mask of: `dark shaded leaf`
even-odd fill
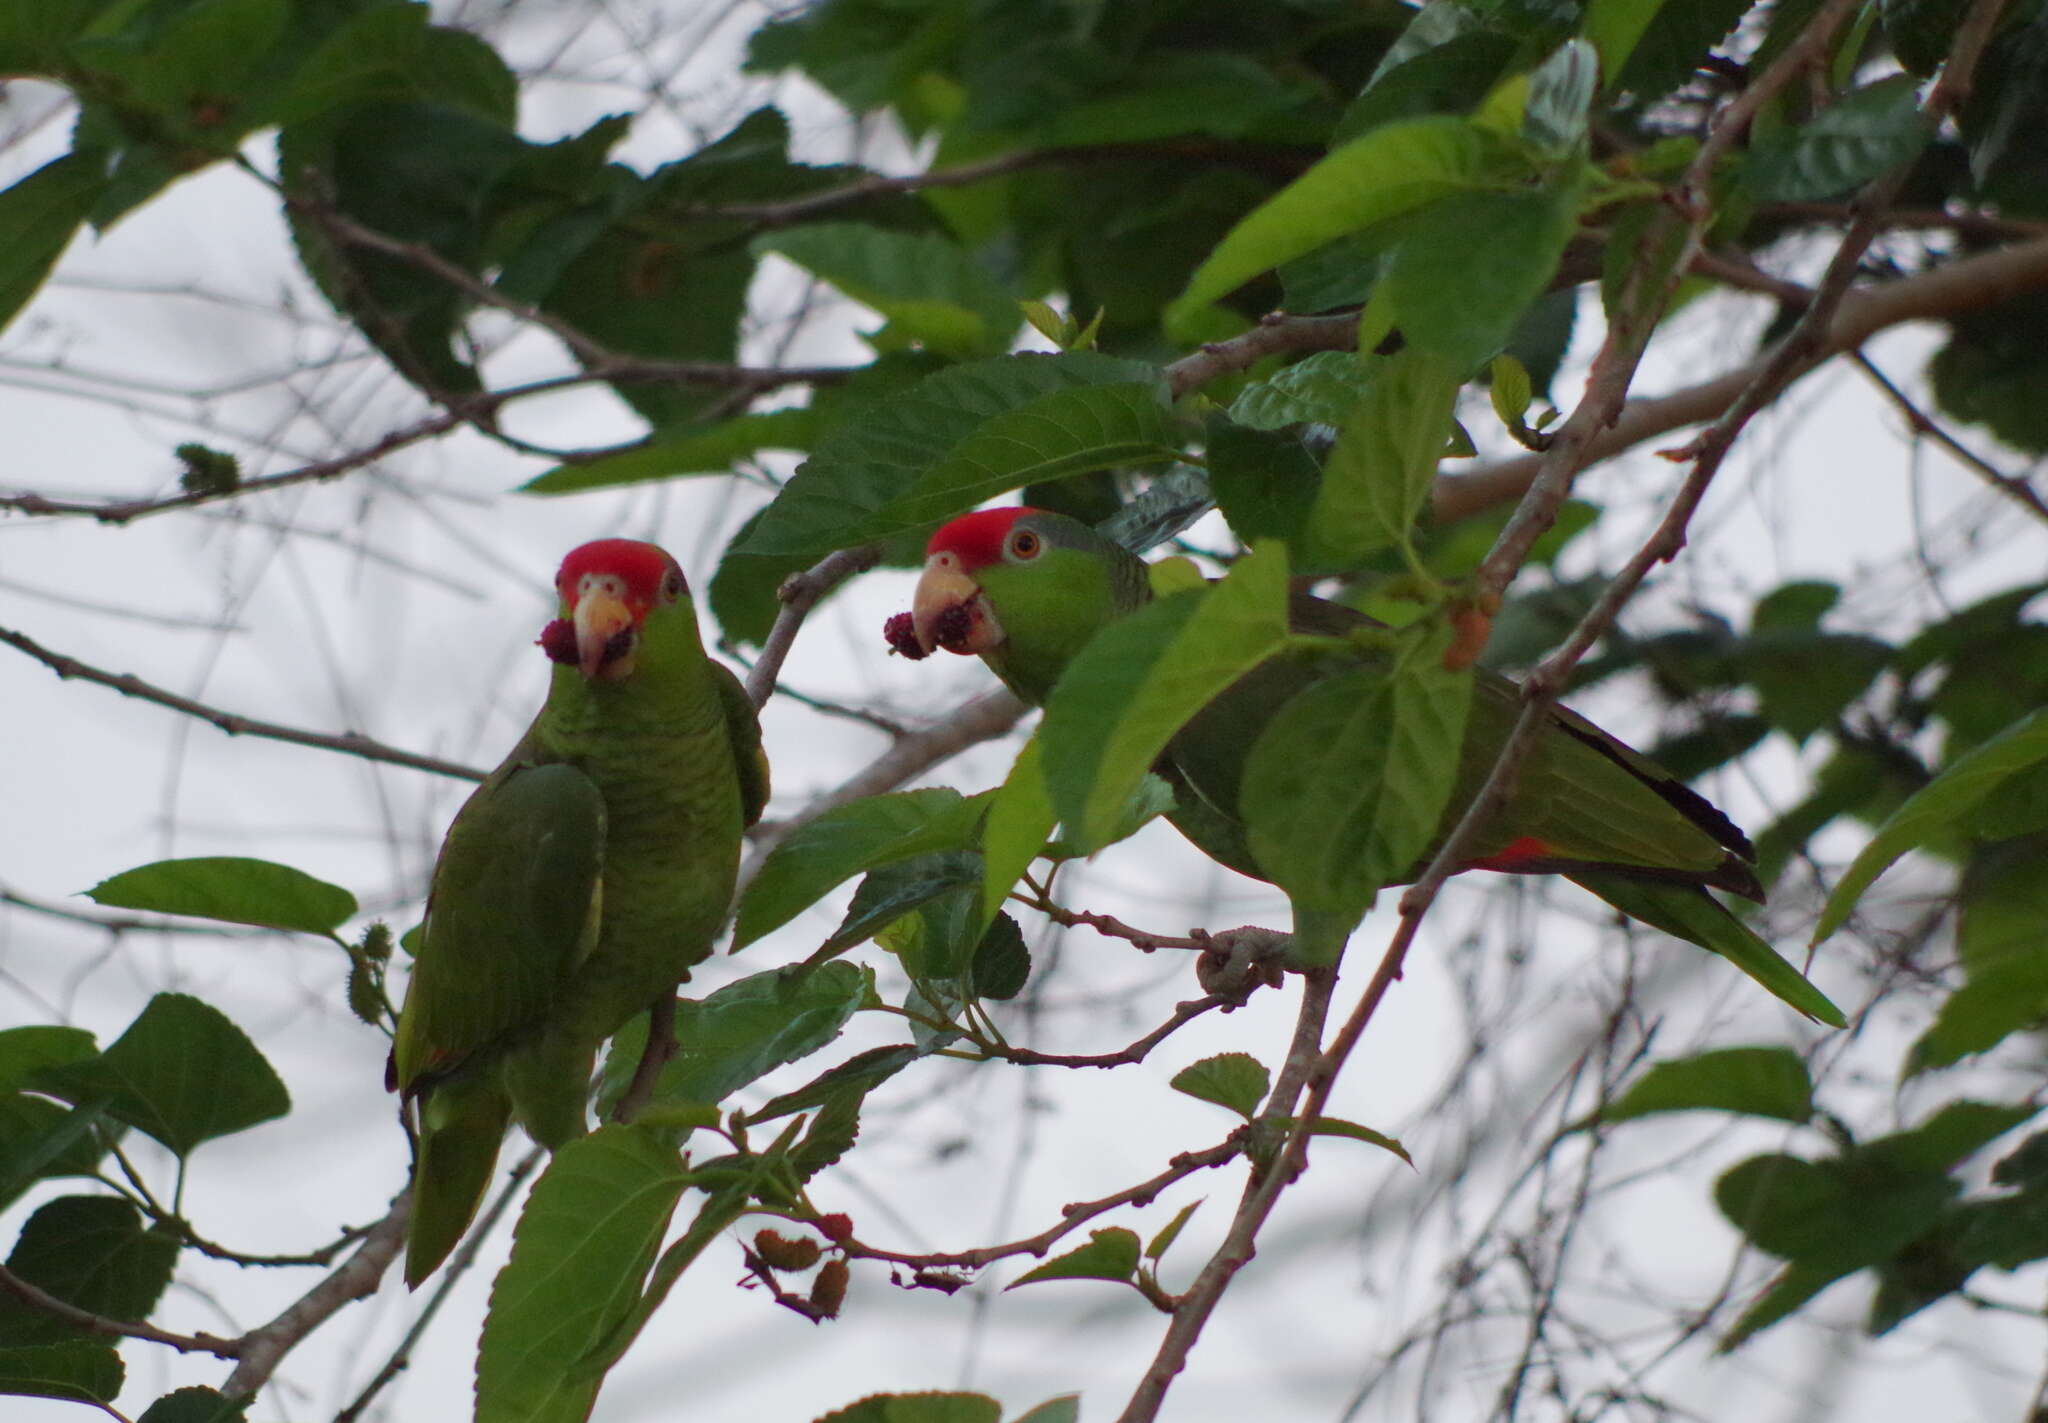
[[[98,1057],[53,1066],[36,1073],[28,1085],[78,1105],[101,1104],[111,1116],[132,1125],[183,1156],[204,1141],[236,1132],[288,1113],[291,1099],[275,1072],[243,1032],[211,1005],[185,994],[157,994],[125,1032]]]

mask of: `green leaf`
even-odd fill
[[[1521,427],[1534,395],[1529,371],[1516,356],[1504,353],[1494,357],[1489,369],[1489,396],[1496,414],[1503,424],[1514,430]]]
[[[1689,79],[1709,51],[1732,31],[1752,6],[1752,0],[1674,0],[1653,6],[1648,19],[1636,27],[1636,37],[1625,61],[1616,61],[1604,53],[1609,91],[1629,91],[1645,99],[1658,98]],[[1616,32],[1633,26],[1618,23]]]
[[[1596,88],[1600,64],[1598,53],[1585,40],[1573,38],[1561,45],[1529,75],[1529,92],[1521,126],[1522,138],[1541,154],[1550,157],[1563,157],[1583,152],[1587,139],[1589,107]]]
[[[1207,453],[1210,475],[1218,505],[1237,537],[1247,545],[1261,539],[1285,539],[1297,577],[1313,573],[1321,550],[1310,521],[1324,471],[1316,457],[1293,434],[1242,427],[1217,413],[1208,420]],[[1360,367],[1355,357],[1342,353],[1339,358],[1355,371]]]
[[[1266,271],[1340,238],[1416,209],[1451,192],[1503,182],[1503,170],[1487,134],[1462,118],[1428,117],[1385,124],[1341,146],[1247,216],[1217,245],[1164,315],[1169,331],[1195,324],[1202,309]]]
[[[1080,1423],[1080,1394],[1067,1394],[1050,1399],[1019,1416],[1014,1423]]]
[[[936,233],[909,234],[851,222],[833,222],[775,232],[754,240],[754,251],[777,253],[887,318],[891,342],[914,341],[961,359],[1002,354],[1009,346],[1023,314],[1014,298],[955,243]]]
[[[1170,457],[1177,450],[1165,385],[1156,366],[1086,352],[1006,356],[943,369],[827,434],[734,551],[751,556],[815,557],[834,549],[927,527],[1002,492],[1029,484]]]
[[[947,788],[929,788],[865,798],[834,809],[797,828],[776,845],[741,896],[734,935],[735,952],[780,927],[852,875],[921,854],[970,848],[983,805]]]
[[[1267,543],[1236,563],[1224,580],[1205,591],[1162,599],[1105,627],[1072,662],[1050,696],[1041,732],[1044,777],[1068,840],[1077,853],[1102,845],[1165,744],[1204,704],[1285,643],[1288,568],[1284,547]]]
[[[1599,1121],[1609,1124],[1663,1112],[1703,1109],[1725,1111],[1798,1123],[1809,1120],[1812,1113],[1811,1084],[1805,1064],[1793,1050],[1780,1047],[1742,1047],[1710,1051],[1653,1065],[1617,1101],[1599,1112]]]
[[[1639,39],[1666,0],[1588,0],[1582,30],[1597,52],[1602,73],[1611,79],[1621,74]]]
[[[518,487],[519,492],[556,495],[698,474],[727,474],[732,465],[766,449],[808,450],[818,436],[821,422],[815,410],[800,408],[746,414],[715,423],[686,425],[656,431],[645,442],[592,460],[558,465]]]
[[[1086,1278],[1128,1282],[1134,1275],[1140,1260],[1140,1239],[1134,1232],[1119,1226],[1091,1231],[1089,1244],[1051,1259],[1029,1271],[1005,1288],[1013,1289],[1027,1283],[1057,1279]]]
[[[1767,136],[1752,149],[1746,180],[1759,200],[1768,202],[1821,200],[1850,192],[1920,153],[1933,129],[1918,107],[1918,81],[1912,75],[1892,75],[1849,93],[1803,126]]]
[[[2036,1116],[2042,1108],[2036,1104],[1989,1103],[1967,1099],[1949,1102],[1918,1127],[1866,1143],[1854,1153],[1861,1161],[1878,1163],[1888,1170],[1923,1171],[1949,1171],[2002,1135]]]
[[[658,1129],[608,1125],[559,1149],[534,1187],[515,1232],[510,1260],[495,1281],[477,1358],[476,1423],[584,1423],[603,1377],[577,1375],[575,1365],[631,1313],[688,1177],[675,1149]]]
[[[1396,1138],[1360,1124],[1343,1119],[1324,1116],[1306,1118],[1306,1131],[1313,1136],[1332,1136],[1361,1141],[1394,1154],[1410,1166],[1415,1166],[1412,1158],[1401,1142]],[[1286,1117],[1280,1121],[1289,1126],[1299,1119]]]
[[[1437,835],[1457,773],[1471,685],[1470,669],[1447,671],[1442,664],[1452,636],[1449,624],[1434,620],[1398,634],[1394,655],[1323,676],[1283,706],[1260,735],[1246,762],[1240,797],[1249,845],[1262,870],[1301,908],[1356,916],[1369,905],[1380,887],[1411,869]]]
[[[1180,1071],[1169,1081],[1172,1088],[1197,1099],[1223,1106],[1251,1120],[1270,1087],[1270,1075],[1266,1067],[1248,1054],[1233,1052],[1213,1056],[1199,1061]]]
[[[7,1204],[39,1180],[59,1176],[88,1176],[94,1174],[107,1149],[107,1141],[95,1130],[106,1114],[98,1107],[67,1109],[43,1097],[11,1092],[0,1097],[0,1206]]]
[[[972,851],[938,851],[887,864],[869,872],[855,892],[844,920],[813,956],[814,960],[844,951],[869,938],[906,913],[910,913],[932,901],[968,888],[979,888],[983,879],[982,857]]]
[[[868,977],[852,964],[830,963],[812,969],[797,965],[753,975],[725,986],[703,1000],[678,999],[675,1026],[677,1050],[658,1075],[654,1101],[664,1105],[721,1103],[732,1093],[778,1067],[807,1056],[834,1040],[865,998]],[[604,1099],[614,1101],[630,1081],[645,1045],[646,1018],[635,1019],[614,1038],[605,1066]]]
[[[68,1026],[32,1025],[0,1031],[0,1090],[13,1089],[41,1069],[92,1057],[97,1051],[93,1035],[85,1030]]]
[[[103,1104],[108,1113],[146,1133],[182,1156],[201,1143],[287,1114],[291,1098],[273,1069],[242,1031],[210,1004],[184,994],[157,994],[124,1033],[99,1056],[42,1068],[28,1084],[78,1105]]]
[[[1575,234],[1583,184],[1582,170],[1576,169],[1557,182],[1535,189],[1457,191],[1445,195],[1402,222],[1400,240],[1385,260],[1364,325],[1377,336],[1375,317],[1393,324],[1412,345],[1442,357],[1459,373],[1481,364],[1505,347],[1523,314],[1550,284],[1566,246]]]
[[[1229,419],[1251,430],[1272,430],[1307,421],[1340,427],[1358,407],[1368,388],[1369,373],[1377,363],[1363,362],[1353,351],[1314,352],[1264,379],[1247,384],[1228,408]]]
[[[1041,732],[1035,731],[1020,752],[1005,781],[992,798],[982,830],[983,877],[980,903],[983,926],[992,922],[1023,873],[1043,851],[1058,819],[1043,775]]]
[[[104,166],[91,155],[75,153],[51,161],[0,192],[0,331],[33,297],[107,186]]]
[[[997,1423],[1001,1416],[1000,1403],[983,1395],[964,1393],[928,1392],[872,1395],[818,1418],[813,1423]]]
[[[918,1048],[906,1043],[869,1049],[826,1072],[809,1084],[777,1097],[747,1115],[749,1124],[767,1121],[799,1111],[822,1106],[851,1089],[863,1096],[923,1055]]]
[[[1883,1260],[1931,1229],[1957,1190],[1957,1183],[1938,1171],[1887,1173],[1855,1170],[1840,1158],[1815,1162],[1785,1155],[1764,1155],[1740,1163],[1717,1180],[1713,1196],[1724,1217],[1763,1251],[1807,1266],[1835,1271],[1837,1277]]]
[[[0,1349],[0,1394],[37,1396],[91,1403],[112,1404],[122,1390],[124,1367],[113,1345],[82,1341]]]
[[[1332,451],[1309,516],[1316,543],[1339,557],[1355,560],[1406,541],[1415,516],[1435,476],[1459,386],[1457,372],[1447,361],[1418,351],[1407,350],[1376,362],[1366,393],[1351,410]]]
[[[235,857],[203,857],[160,861],[115,875],[85,893],[104,906],[207,918],[225,922],[327,935],[357,912],[357,902],[350,892],[289,867],[258,859]]]
[[[126,1322],[146,1320],[168,1285],[180,1247],[176,1237],[144,1226],[140,1213],[126,1200],[111,1196],[65,1196],[45,1203],[27,1220],[6,1262],[10,1272],[55,1297],[95,1315]],[[86,1336],[81,1331],[5,1293],[0,1293],[0,1348],[57,1343]]]
[[[2048,884],[2039,873],[2038,862],[2031,854],[1999,873],[1984,873],[1974,861],[1965,879],[1957,940],[1968,980],[1947,998],[1908,1054],[1905,1076],[1953,1064],[1964,1057],[1989,1050],[2010,1035],[2048,1019],[2048,955],[2041,952],[2040,929],[2048,910]]]
[[[1840,927],[1870,884],[1901,855],[1955,824],[2011,777],[2048,760],[2048,709],[2022,719],[1950,764],[1888,818],[1848,868],[1828,898],[1811,939],[1817,945]]]
[[[1008,1000],[1021,992],[1029,977],[1031,959],[1019,923],[1006,912],[1001,912],[985,929],[975,947],[968,975],[969,985],[974,996],[981,999]]]
[[[252,1397],[230,1399],[208,1387],[189,1386],[160,1397],[137,1419],[137,1423],[235,1423],[244,1418]]]
[[[1157,1232],[1145,1248],[1144,1257],[1156,1263],[1163,1258],[1196,1210],[1203,1204],[1203,1200],[1198,1199],[1183,1206],[1161,1230]]]

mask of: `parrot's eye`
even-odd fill
[[[1038,535],[1029,530],[1019,530],[1012,535],[1008,546],[1013,556],[1024,559],[1034,559],[1041,551],[1041,541]]]
[[[672,570],[668,574],[663,585],[663,593],[665,598],[670,601],[679,600],[685,592],[685,581],[680,571]]]

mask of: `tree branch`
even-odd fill
[[[682,209],[681,216],[751,222],[771,227],[785,225],[874,198],[972,185],[1035,168],[1094,162],[1125,161],[1132,158],[1190,158],[1210,162],[1233,163],[1287,176],[1297,175],[1311,166],[1316,155],[1259,145],[1209,140],[1136,142],[1022,150],[975,162],[903,176],[871,176],[842,187],[775,202],[707,205]]]
[[[399,1194],[386,1216],[367,1231],[359,1248],[341,1265],[270,1322],[248,1332],[238,1343],[238,1363],[220,1390],[230,1398],[254,1394],[270,1379],[289,1351],[346,1305],[375,1293],[385,1273],[403,1245],[410,1215],[411,1195],[409,1190]]]
[[[1990,486],[2013,500],[2034,517],[2048,522],[2048,505],[2025,479],[2006,473],[1965,445],[1913,402],[1866,354],[1859,350],[1853,353],[1851,359],[1904,416],[1913,432],[1933,439]]]
[[[800,628],[810,611],[829,593],[848,578],[872,569],[880,559],[880,545],[870,544],[833,552],[809,569],[785,579],[777,593],[782,606],[757,659],[745,680],[746,693],[758,711],[775,690],[776,680]]]
[[[138,1339],[159,1344],[187,1353],[206,1353],[225,1359],[238,1358],[246,1342],[203,1333],[184,1335],[161,1330],[146,1323],[117,1320],[82,1309],[47,1292],[0,1264],[0,1287],[30,1308],[81,1330],[104,1336]]]
[[[1172,396],[1175,400],[1212,381],[1247,370],[1258,361],[1271,355],[1354,349],[1357,343],[1358,313],[1318,316],[1297,316],[1279,312],[1267,314],[1253,329],[1227,340],[1206,344],[1199,352],[1168,364],[1163,370]]]
[[[1223,1142],[1201,1151],[1181,1153],[1171,1158],[1166,1169],[1145,1181],[1098,1200],[1062,1206],[1062,1221],[1038,1234],[1002,1244],[961,1251],[912,1254],[869,1246],[849,1237],[837,1242],[849,1256],[873,1259],[915,1268],[951,1267],[978,1270],[997,1260],[1020,1255],[1042,1256],[1058,1241],[1089,1220],[1125,1205],[1146,1206],[1170,1185],[1197,1172],[1225,1165],[1244,1153],[1243,1127]],[[816,1220],[805,1223],[822,1230]]]
[[[1305,1168],[1309,1119],[1320,1112],[1314,1096],[1308,1109],[1298,1115],[1291,1112],[1293,1095],[1313,1063],[1337,978],[1335,968],[1307,972],[1292,1047],[1258,1126],[1245,1129],[1250,1134],[1272,1126],[1280,1116],[1295,1116],[1275,1157],[1254,1168],[1226,1236],[1174,1307],[1173,1317],[1152,1360],[1117,1423],[1145,1423],[1155,1417],[1172,1382],[1183,1368],[1211,1313],[1237,1272],[1256,1255],[1255,1238],[1280,1195]]]
[[[469,781],[482,781],[485,773],[468,766],[392,747],[356,732],[330,733],[314,732],[231,713],[163,689],[130,674],[113,673],[48,649],[24,634],[0,626],[0,643],[13,646],[52,669],[61,679],[77,678],[112,688],[122,694],[151,702],[208,722],[229,735],[243,735],[338,752]]]

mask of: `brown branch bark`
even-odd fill
[[[185,1335],[162,1330],[145,1323],[112,1319],[75,1306],[41,1289],[0,1265],[0,1288],[33,1310],[57,1319],[73,1327],[102,1336],[145,1340],[188,1353],[205,1353],[226,1359],[238,1358],[246,1341],[201,1333]]]
[[[386,1216],[367,1231],[360,1246],[349,1258],[275,1318],[244,1335],[238,1342],[238,1363],[220,1390],[230,1398],[254,1394],[270,1379],[289,1351],[346,1305],[373,1294],[404,1243],[412,1199],[409,1190],[398,1195]]]
[[[1961,259],[1918,276],[1849,293],[1828,323],[1811,370],[1824,358],[1853,350],[1881,331],[1916,320],[1935,320],[1996,305],[2048,288],[2048,237],[1994,252]],[[1665,394],[1628,401],[1610,425],[1588,441],[1586,464],[1602,460],[1685,427],[1715,419],[1725,412],[1765,367],[1763,357],[1697,384]],[[1461,473],[1439,475],[1432,489],[1432,516],[1439,522],[1455,521],[1519,498],[1534,481],[1541,466],[1540,456],[1526,455],[1495,461]]]
[[[755,663],[745,680],[746,695],[759,710],[773,693],[782,666],[807,615],[821,600],[847,579],[873,568],[880,559],[880,547],[872,544],[833,552],[804,572],[789,576],[778,590],[781,609]]]
[[[47,666],[62,679],[76,678],[112,688],[123,694],[201,719],[230,735],[242,735],[323,749],[465,780],[481,781],[486,773],[461,764],[392,747],[356,732],[328,733],[315,732],[227,712],[147,682],[131,674],[110,672],[47,648],[22,633],[0,627],[0,644],[10,645]]]

